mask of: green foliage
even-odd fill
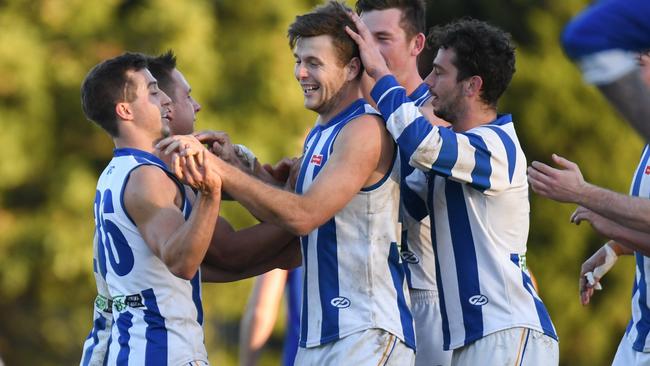
[[[172,47],[178,55],[179,64],[203,109],[198,116],[197,129],[225,129],[233,140],[250,146],[264,162],[299,154],[303,132],[313,123],[314,115],[303,108],[300,91],[293,77],[293,60],[286,38],[286,28],[293,19],[319,2],[312,0],[267,1],[201,0],[182,2],[167,0],[102,1],[8,0],[0,3],[0,122],[3,157],[0,161],[0,282],[0,354],[8,364],[60,365],[79,362],[82,342],[91,326],[94,285],[91,262],[92,206],[96,178],[111,155],[112,141],[103,131],[84,119],[79,105],[79,86],[86,72],[99,61],[127,50],[158,53]],[[503,0],[487,2],[476,0],[435,0],[429,6],[429,24],[441,23],[465,15],[486,19],[511,31],[518,45],[518,71],[499,109],[513,113],[528,160],[549,161],[553,151],[579,163],[588,181],[625,192],[643,144],[592,87],[584,85],[577,70],[562,53],[558,40],[563,24],[588,2],[584,0]],[[567,222],[573,208],[531,195],[531,224],[528,262],[538,279],[543,297],[561,337],[561,362],[565,365],[608,365],[629,317],[629,292],[633,274],[632,258],[623,259],[604,281],[605,288],[586,309],[579,305],[577,290],[578,267],[603,242],[587,227],[577,228]],[[204,286],[206,342],[212,363],[224,365],[237,364],[237,325],[252,282]],[[235,203],[226,204],[222,212],[237,228],[252,224],[256,221]],[[278,364],[280,340],[264,359],[265,364]],[[273,339],[280,339],[281,324]]]

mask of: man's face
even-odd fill
[[[432,95],[431,102],[435,115],[440,118],[453,124],[464,107],[463,92],[462,94],[463,81],[457,82],[458,69],[452,63],[456,56],[455,50],[440,48],[433,62],[433,70],[425,80]]]
[[[641,72],[641,76],[644,83],[649,87],[650,87],[650,51],[640,54],[640,55],[638,59]]]
[[[134,117],[134,121],[152,133],[154,138],[163,137],[170,135],[168,114],[170,109],[171,100],[163,91],[158,88],[157,82],[148,69],[141,69],[141,70],[128,72],[127,76],[132,80],[135,85],[136,98],[130,103]]]
[[[383,10],[374,10],[361,13],[360,17],[372,34],[379,48],[380,52],[384,58],[391,73],[395,75],[398,80],[403,79],[403,76],[413,71],[411,68],[413,64],[408,62],[418,56],[414,51],[415,43],[415,37],[408,37],[405,31],[400,25],[402,18],[402,10],[393,8]]]
[[[171,90],[172,104],[171,112],[169,115],[169,126],[172,134],[177,135],[184,135],[194,133],[194,124],[196,117],[196,113],[200,112],[201,106],[191,97],[191,87],[178,69],[174,69],[171,74],[172,84],[172,92]]]
[[[318,113],[324,115],[336,108],[341,98],[341,90],[347,82],[348,68],[340,62],[332,42],[332,38],[328,35],[317,36],[298,39],[294,51],[294,56],[296,61],[294,72],[296,78],[302,87],[305,107]]]

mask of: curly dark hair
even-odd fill
[[[499,98],[503,93],[509,84],[515,71],[515,49],[509,34],[496,27],[485,22],[470,18],[463,18],[442,26],[432,27],[427,38],[429,46],[434,50],[441,49],[454,49],[456,56],[452,62],[458,70],[457,80],[460,81],[475,75],[480,76],[483,81],[480,97],[489,106],[495,107]]]
[[[345,65],[355,57],[360,57],[358,46],[354,40],[349,36],[345,30],[345,26],[350,27],[353,31],[358,32],[356,27],[348,15],[352,10],[342,3],[335,1],[331,1],[326,4],[315,8],[312,12],[302,15],[297,16],[294,22],[290,26],[288,30],[289,45],[293,50],[299,38],[315,37],[322,35],[327,35],[331,36],[335,48],[341,65]],[[363,74],[360,72],[359,77]]]
[[[396,8],[402,10],[402,18],[399,24],[409,37],[413,37],[419,33],[424,33],[426,26],[425,15],[426,17],[426,6],[424,0],[357,0],[355,5],[356,11],[359,15],[364,12],[367,12],[375,10],[384,10]]]

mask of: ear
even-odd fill
[[[356,79],[360,72],[361,68],[361,62],[359,58],[354,56],[346,66],[347,71],[347,75],[346,80],[349,81]]]
[[[463,91],[466,96],[470,97],[474,96],[478,96],[480,95],[480,91],[482,87],[483,81],[481,77],[476,75],[474,75],[467,79]]]
[[[418,56],[423,50],[425,46],[426,42],[426,36],[422,33],[418,33],[411,41],[411,55],[414,56]]]
[[[115,107],[115,112],[119,119],[128,121],[133,119],[134,118],[132,109],[130,103],[126,102],[118,102]]]

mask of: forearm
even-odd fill
[[[634,250],[614,240],[611,240],[606,243],[610,246],[617,256],[626,255],[630,255],[634,254]]]
[[[224,189],[234,198],[255,216],[262,221],[274,224],[296,235],[303,235],[312,230],[314,226],[309,220],[313,215],[314,210],[309,208],[309,202],[304,197],[264,183],[236,169],[224,164],[222,180]]]
[[[202,265],[202,281],[207,282],[230,282],[252,277],[265,273],[275,268],[290,269],[297,267],[301,264],[302,258],[299,242],[296,238],[288,244],[270,260],[263,262],[247,268],[241,271],[233,271],[207,264]]]
[[[575,203],[587,208],[621,225],[634,230],[650,233],[650,200],[643,198],[628,196],[587,183],[576,196]]]
[[[191,279],[195,274],[204,258],[211,241],[214,230],[214,219],[218,217],[220,206],[220,194],[204,195],[199,193],[192,208],[192,212],[189,217],[169,238],[162,246],[161,251],[161,258],[167,265],[171,272],[180,277],[187,279]]]
[[[622,246],[617,248],[613,246],[612,247],[617,254],[630,254],[631,251],[637,251],[647,256],[650,255],[650,234],[625,227],[616,223],[612,222],[608,227],[606,231],[601,233]]]
[[[241,230],[235,231],[231,229],[221,230],[218,227],[213,239],[204,261],[209,264],[234,271],[240,271],[246,268],[266,261],[272,258],[296,236],[283,229],[275,225],[267,223],[263,223]]]

